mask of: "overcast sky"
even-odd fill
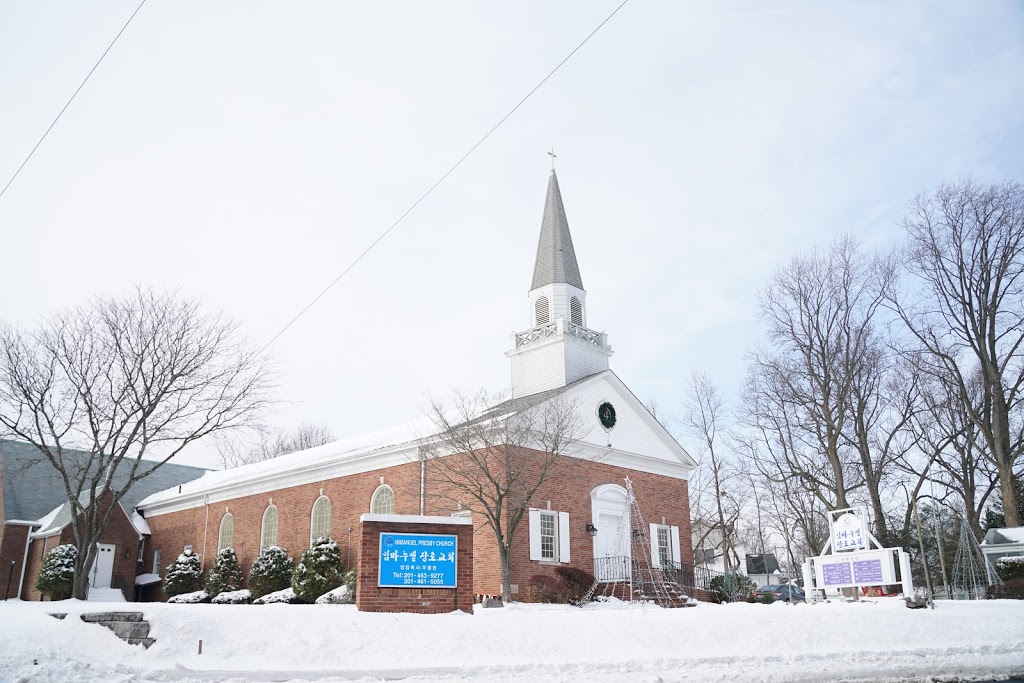
[[[428,392],[508,386],[510,334],[529,327],[527,299],[552,148],[585,287],[590,327],[607,332],[614,350],[611,366],[642,400],[656,399],[663,414],[677,414],[686,376],[706,370],[730,397],[741,390],[747,352],[761,336],[755,293],[794,255],[845,231],[880,249],[900,242],[899,219],[914,194],[967,173],[984,182],[1024,177],[1024,5],[1017,2],[724,3],[633,0],[359,265],[272,346],[281,376],[279,426],[321,422],[343,437],[419,418]],[[22,326],[93,295],[121,294],[137,283],[173,289],[231,314],[258,345],[271,338],[615,8],[620,0],[504,3],[458,2],[190,2],[149,0],[0,202],[0,319]],[[138,3],[0,1],[0,186],[6,183]],[[188,460],[203,462],[201,447]]]

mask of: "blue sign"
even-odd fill
[[[457,584],[457,536],[451,535],[395,533],[380,533],[380,554],[378,587],[435,588],[455,588]]]

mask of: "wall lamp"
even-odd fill
[[[636,540],[640,540],[644,538],[642,530],[638,529],[633,529],[632,532],[632,538]]]
[[[591,523],[587,523],[585,529],[585,530],[591,537],[595,537],[598,531],[598,529]]]

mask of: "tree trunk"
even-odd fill
[[[499,556],[501,567],[501,580],[502,600],[505,605],[511,603],[511,579],[510,556],[510,550],[506,547],[504,543],[499,543]]]
[[[96,548],[95,544],[91,543],[87,546],[87,551],[84,553],[80,550],[76,557],[75,562],[72,597],[79,600],[87,600],[90,584],[90,571],[96,552]]]

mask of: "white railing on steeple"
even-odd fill
[[[563,334],[569,335],[600,347],[606,347],[605,335],[568,321],[560,317],[554,321],[537,326],[527,331],[516,333],[515,338],[515,344],[518,348]]]

